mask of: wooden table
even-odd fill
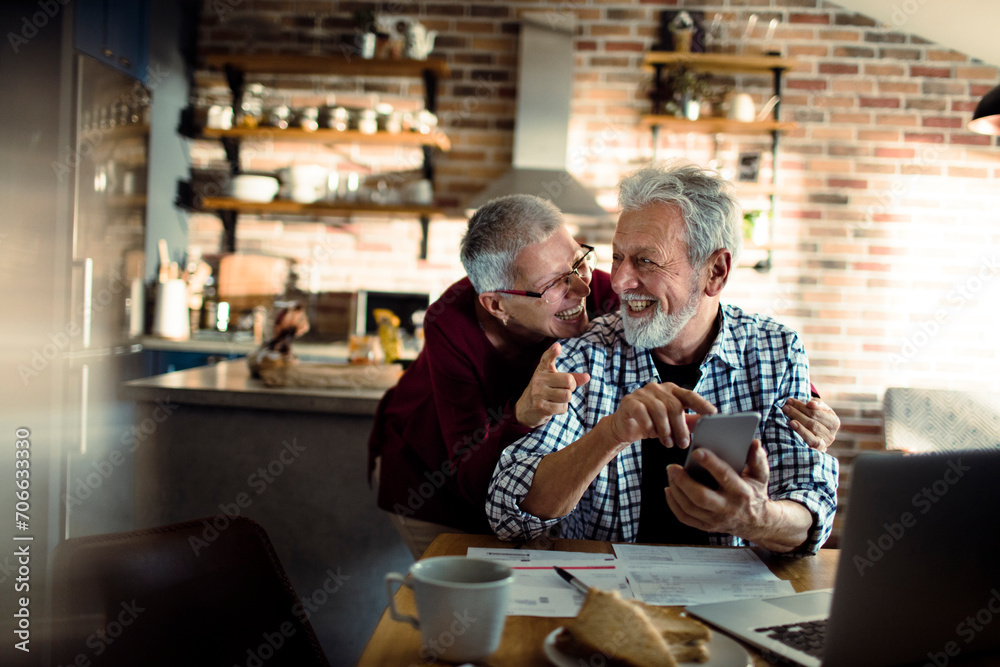
[[[563,624],[564,619],[539,617],[509,616],[506,622],[500,648],[489,660],[490,667],[542,667],[551,666],[541,650],[544,638],[553,630]],[[406,667],[440,663],[428,663],[420,658],[421,642],[419,632],[407,624],[394,621],[384,612],[359,662],[357,667]],[[815,557],[797,559],[777,557],[764,550],[754,549],[765,563],[779,578],[789,580],[797,592],[833,587],[839,551],[825,548]],[[433,542],[423,556],[466,555],[468,547],[510,548],[511,544],[491,536],[443,534]],[[600,553],[613,553],[612,543],[580,540],[549,540],[526,544],[521,548]],[[411,590],[403,586],[396,595],[396,604],[404,613],[415,614],[415,605]],[[757,667],[765,667],[770,664],[748,646]]]

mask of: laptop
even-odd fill
[[[888,453],[865,453],[855,458],[835,588],[780,597],[691,605],[686,612],[761,649],[768,658],[777,656],[804,667],[852,667],[908,664],[943,667],[982,650],[1000,649],[1000,453],[999,449],[958,451],[906,456]]]

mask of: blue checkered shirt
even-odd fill
[[[572,443],[591,430],[601,418],[614,413],[624,396],[651,382],[661,382],[649,350],[637,350],[625,341],[619,312],[595,319],[589,329],[580,337],[563,341],[557,368],[562,372],[590,372],[591,380],[573,394],[567,410],[504,450],[490,485],[485,511],[496,534],[504,540],[531,539],[558,525],[562,537],[634,542],[638,531],[641,494],[641,440],[624,448],[597,476],[572,512],[565,516],[545,521],[520,509],[541,458]],[[796,332],[767,317],[745,313],[735,306],[721,306],[721,327],[712,347],[700,366],[701,376],[694,390],[715,405],[721,413],[755,411],[763,416],[756,434],[766,451],[770,469],[769,498],[793,500],[805,506],[815,517],[807,540],[793,555],[816,553],[831,532],[837,501],[838,461],[833,457],[810,448],[792,431],[781,407],[789,397],[809,401],[808,364],[804,348]],[[747,541],[729,534],[709,533],[709,543],[715,545],[746,546]]]

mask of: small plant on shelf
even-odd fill
[[[697,120],[699,115],[701,102],[711,95],[710,75],[703,73],[697,73],[682,66],[678,66],[671,69],[664,82],[667,96],[663,109],[663,113],[686,118],[690,120]]]

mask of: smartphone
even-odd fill
[[[719,488],[719,484],[709,472],[693,460],[692,455],[696,449],[703,447],[711,451],[728,464],[738,473],[745,467],[748,454],[760,417],[756,412],[741,412],[739,413],[704,415],[696,422],[692,435],[691,444],[685,464],[685,470],[697,481],[714,490]]]

